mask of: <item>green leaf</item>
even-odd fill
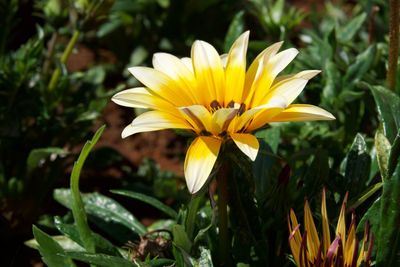
[[[239,11],[233,18],[228,29],[224,42],[224,50],[227,54],[229,52],[230,48],[236,39],[243,33],[244,29],[244,11]]]
[[[84,251],[84,248],[81,246],[76,242],[66,236],[62,235],[59,235],[55,236],[51,236],[51,238],[55,241],[61,246],[64,251]],[[39,244],[36,239],[30,239],[32,240],[25,241],[24,244],[29,247],[35,249],[39,250]]]
[[[358,195],[362,191],[364,190],[369,177],[371,162],[371,158],[367,151],[367,146],[365,140],[363,136],[358,133],[355,138],[348,154],[347,153],[346,162],[345,175],[347,187],[354,196]]]
[[[363,77],[371,67],[372,64],[374,60],[376,52],[376,47],[375,45],[371,45],[363,52],[356,57],[355,62],[351,65],[349,67],[343,79],[349,83],[354,83],[362,79]]]
[[[117,202],[114,200],[98,193],[89,193],[87,194],[82,194],[83,203],[87,214],[94,216],[94,220],[102,220],[108,222],[113,222],[124,226],[134,232],[140,235],[143,235],[147,232],[145,227],[127,210]],[[69,189],[56,189],[54,192],[54,197],[59,203],[68,208],[71,208],[70,201],[71,194]]]
[[[390,151],[388,163],[388,168],[387,175],[390,177],[393,173],[396,167],[398,160],[400,156],[400,128],[398,132],[398,133],[393,143],[393,145]]]
[[[191,247],[192,247],[192,243],[188,237],[183,226],[178,224],[177,224],[172,227],[173,237],[173,241],[174,245],[180,248],[185,251],[185,252],[190,253]]]
[[[381,120],[383,123],[384,134],[392,145],[397,133],[397,132],[400,127],[400,118],[399,114],[400,106],[400,97],[396,94],[382,86],[368,86],[371,90],[377,105],[377,109]]]
[[[104,125],[98,129],[94,135],[91,141],[86,142],[80,154],[78,160],[74,164],[73,169],[71,174],[70,183],[71,192],[70,196],[71,204],[71,208],[75,223],[76,223],[80,238],[82,241],[85,248],[88,252],[95,252],[95,244],[93,239],[92,232],[87,222],[87,218],[84,205],[81,196],[79,189],[79,183],[80,173],[84,163],[90,152],[97,142],[101,136],[106,126]]]
[[[376,267],[391,266],[398,266],[398,253],[400,250],[400,211],[399,207],[400,199],[400,162],[398,159],[395,170],[392,176],[384,181],[383,191],[381,199],[379,230],[376,239],[377,243]]]
[[[371,226],[371,230],[375,237],[377,233],[378,233],[380,221],[381,211],[380,203],[380,198],[378,198],[374,202],[363,216],[358,225],[357,228],[356,232],[359,234],[363,233],[366,221],[367,222],[368,221]]]
[[[35,226],[34,225],[32,229],[35,238],[39,245],[39,251],[41,255],[44,262],[50,267],[75,267],[75,265],[71,259],[67,257],[60,256],[59,253],[63,253],[64,251],[60,244],[56,242],[53,238],[45,233]]]
[[[119,257],[112,256],[103,254],[95,254],[83,252],[66,252],[62,254],[73,259],[91,264],[98,266],[110,267],[111,266],[126,267],[130,267],[147,266],[137,261],[134,263],[126,259]]]
[[[338,94],[341,87],[340,80],[341,82],[340,74],[339,70],[337,68],[335,63],[334,63],[330,60],[326,61],[322,75],[326,76],[326,83],[322,93],[323,99],[323,101],[327,103],[332,104]]]
[[[34,169],[40,166],[45,159],[49,157],[58,156],[62,156],[66,155],[67,152],[62,148],[56,147],[49,147],[45,148],[40,148],[31,150],[28,157],[27,162],[27,166],[28,172],[30,172]]]
[[[201,204],[202,200],[202,194],[195,194],[197,195],[192,195],[190,202],[189,202],[186,216],[185,221],[185,225],[186,233],[188,237],[189,240],[192,240],[196,223],[196,221],[197,213]]]
[[[388,171],[389,154],[391,149],[391,145],[390,143],[383,133],[383,131],[382,127],[379,127],[375,135],[375,145],[377,160],[382,179],[386,179]]]
[[[95,248],[96,252],[116,256],[122,256],[117,248],[109,241],[96,233],[92,232],[93,237],[95,244]],[[54,224],[57,229],[66,236],[78,244],[82,246],[83,246],[83,242],[80,238],[76,225],[68,224],[63,223],[61,219],[62,218],[56,217],[54,219]]]
[[[275,153],[276,155],[280,141],[280,134],[281,136],[280,128],[278,127],[272,127],[270,128],[261,130],[256,132],[255,136],[265,141],[270,147],[274,154]]]
[[[266,199],[267,193],[270,188],[270,182],[277,178],[280,170],[279,162],[279,158],[274,154],[270,146],[263,141],[260,141],[260,148],[254,164],[252,164],[253,176],[255,187],[255,195],[258,201],[262,204]]]
[[[135,199],[139,200],[152,206],[158,209],[171,217],[171,218],[176,219],[178,214],[177,213],[177,212],[157,199],[143,194],[131,191],[125,190],[111,190],[111,192],[117,194],[129,197]]]
[[[340,41],[344,42],[348,42],[353,39],[354,36],[361,27],[366,19],[367,15],[366,13],[361,13],[361,14],[352,19],[351,21],[346,24],[347,25],[338,29],[337,30],[337,37]]]

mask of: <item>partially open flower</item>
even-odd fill
[[[370,267],[370,259],[372,251],[373,241],[372,235],[370,231],[368,222],[365,226],[364,236],[360,247],[356,235],[356,223],[354,213],[347,235],[346,234],[345,214],[346,208],[347,194],[343,202],[336,229],[335,238],[331,243],[331,237],[329,227],[329,223],[326,205],[325,189],[323,190],[321,207],[322,227],[322,242],[321,244],[307,200],[304,207],[304,231],[303,236],[300,231],[300,225],[293,210],[290,211],[290,216],[288,216],[288,225],[290,234],[289,239],[290,246],[294,260],[297,266],[302,267],[359,267],[363,261],[366,267]]]
[[[136,133],[159,130],[168,128],[185,129],[197,135],[187,151],[184,168],[187,187],[192,194],[198,192],[206,182],[216,161],[222,144],[228,139],[232,139],[239,149],[251,159],[255,160],[259,147],[258,139],[250,133],[272,122],[327,120],[335,119],[332,114],[316,106],[304,104],[292,104],[310,79],[321,71],[309,70],[291,75],[276,77],[294,58],[299,52],[293,48],[277,53],[283,42],[273,44],[260,53],[246,71],[246,56],[249,32],[244,32],[234,43],[228,54],[220,56],[213,46],[203,41],[197,41],[192,45],[191,58],[180,58],[164,53],[156,53],[153,58],[153,68],[143,67],[133,67],[128,70],[145,86],[126,90],[116,94],[112,99],[117,104],[129,107],[147,108],[151,110],[138,116],[122,131],[122,138]]]

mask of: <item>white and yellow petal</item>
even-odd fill
[[[285,109],[277,115],[270,119],[269,118],[269,122],[286,122],[293,121],[293,122],[300,121],[306,121],[327,120],[333,120],[336,118],[332,114],[323,109],[316,106],[311,105],[307,104],[292,104]]]
[[[180,88],[184,89],[185,93],[191,100],[193,104],[197,103],[198,101],[196,97],[197,83],[193,72],[178,58],[170,54],[166,53],[157,53],[153,55],[153,65],[155,69],[164,73],[168,75]]]
[[[203,105],[208,106],[212,101],[216,100],[220,103],[222,103],[224,99],[224,92],[225,88],[224,83],[224,69],[222,64],[221,59],[218,53],[213,46],[206,42],[202,41],[195,41],[192,47],[192,56],[193,66],[198,85],[202,89],[198,91],[198,95],[202,97],[201,101]]]
[[[146,86],[151,93],[160,97],[169,102],[175,106],[187,106],[193,104],[192,100],[188,95],[185,89],[180,87],[181,86],[177,83],[167,75],[160,71],[156,70],[152,68],[144,67],[132,67],[128,69],[131,74],[143,84]]]
[[[199,136],[193,141],[188,150],[186,156],[184,165],[184,169],[185,177],[188,189],[190,193],[194,194],[198,192],[204,185],[207,181],[214,166],[217,159],[222,141],[218,138],[207,136]]]
[[[158,110],[173,114],[174,115],[178,115],[179,113],[175,106],[159,97],[152,95],[146,88],[142,87],[135,88],[124,90],[116,94],[112,97],[112,101],[117,104],[122,106],[136,108],[140,108]]]
[[[226,83],[224,103],[227,104],[231,101],[233,101],[236,103],[241,103],[246,71],[246,56],[247,48],[249,37],[249,30],[240,36],[234,43],[231,48],[227,57],[227,60],[225,72],[225,79]]]
[[[253,161],[256,159],[258,153],[259,147],[259,143],[257,139],[254,135],[245,133],[231,133],[230,135],[232,139],[239,149],[245,154]]]
[[[192,126],[183,119],[161,111],[148,111],[136,117],[132,122],[132,123],[125,127],[122,133],[122,138],[138,133],[143,132],[155,131],[159,130],[168,129],[192,129]]]

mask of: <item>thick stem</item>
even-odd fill
[[[71,53],[77,42],[80,35],[80,31],[76,30],[75,30],[72,37],[71,38],[60,59],[61,64],[65,64],[67,61]],[[55,88],[56,86],[61,74],[61,70],[58,66],[54,71],[48,86],[48,89],[51,93]]]
[[[400,0],[390,0],[390,5],[389,10],[390,14],[389,23],[390,24],[389,29],[389,63],[387,75],[387,82],[389,89],[394,91],[396,87],[396,79],[397,67],[399,48],[399,22]]]
[[[228,214],[227,210],[228,206],[228,199],[227,176],[227,168],[226,164],[222,164],[222,165],[217,175],[218,189],[218,206],[219,228],[219,244],[221,260],[221,266],[230,266],[230,251],[231,243],[229,234],[228,229]]]

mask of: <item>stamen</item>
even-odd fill
[[[235,103],[232,99],[227,105],[228,108],[233,108],[235,104]]]
[[[242,115],[245,111],[246,109],[246,105],[247,104],[244,103],[240,104],[239,111],[238,110],[238,115]]]
[[[217,100],[213,100],[210,104],[211,109],[214,111],[215,111],[221,108],[222,107],[218,101]]]

